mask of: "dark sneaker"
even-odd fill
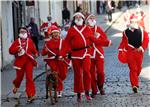
[[[32,102],[34,99],[33,95],[32,97],[28,97],[28,98],[27,102],[32,103]]]
[[[100,93],[101,95],[105,95],[105,92],[103,88],[101,90],[100,88]]]
[[[96,94],[91,94],[91,98],[96,98]]]
[[[137,86],[133,86],[133,91],[134,93],[138,93],[138,89]]]
[[[19,89],[14,86],[16,85],[13,85],[13,90],[12,90],[14,94],[16,94],[18,90]]]
[[[82,98],[81,93],[77,93],[77,102],[81,102],[82,100]]]

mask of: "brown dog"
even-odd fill
[[[50,97],[51,103],[53,106],[57,101],[58,103],[57,97],[57,93],[58,79],[58,73],[55,71],[51,72],[51,73],[47,75],[46,80],[46,100],[48,97],[48,91],[50,93]],[[52,92],[54,89],[54,95],[53,97]],[[55,99],[55,103],[54,101]]]

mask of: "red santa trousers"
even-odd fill
[[[72,63],[74,71],[74,92],[79,93],[86,91],[89,91],[91,88],[91,79],[90,70],[91,60],[89,56],[87,56],[83,59],[72,59]]]
[[[132,50],[128,51],[127,55],[128,57],[127,56],[128,66],[130,70],[130,80],[132,87],[135,86],[139,87],[137,86],[139,86],[138,80],[139,82],[139,77],[142,67],[143,53],[141,52],[137,52],[136,48],[135,50]]]
[[[67,73],[68,67],[69,66],[62,61],[58,60],[53,59],[55,60],[50,60],[48,63],[48,64],[52,71],[54,71],[58,72],[58,78],[59,76],[58,80],[58,84],[57,91],[62,91],[63,89],[63,80],[65,80]]]
[[[99,88],[103,88],[103,85],[105,80],[104,67],[104,59],[100,58],[98,59],[92,59],[91,62],[91,72],[90,70],[91,74],[91,79],[92,93],[95,94],[96,94],[98,90],[97,91],[97,86],[99,86]]]
[[[26,93],[28,97],[31,97],[35,95],[35,85],[33,79],[33,66],[32,61],[28,58],[26,62],[23,66],[21,70],[17,70],[16,73],[16,77],[13,81],[13,83],[15,86],[15,87],[19,88],[24,76],[25,73],[26,75]]]

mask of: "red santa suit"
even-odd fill
[[[98,87],[100,91],[100,93],[103,89],[103,85],[105,80],[104,69],[104,51],[102,47],[102,45],[96,45],[94,42],[93,45],[92,49],[91,64],[91,74],[92,80],[91,84],[92,88],[92,93],[95,94],[97,93],[97,85]],[[107,36],[106,35],[100,27],[98,26],[91,27],[89,26],[91,29],[93,33],[96,37],[97,38],[102,39],[100,40],[109,41],[105,44],[103,45],[105,46],[110,46],[111,42],[111,40],[108,40]]]
[[[119,46],[119,51],[125,51],[123,50],[127,51],[127,63],[130,70],[130,79],[132,87],[138,87],[139,85],[138,80],[139,82],[139,78],[138,78],[141,71],[142,67],[143,56],[144,52],[148,46],[149,39],[148,37],[148,33],[141,28],[137,29],[134,29],[133,31],[129,28],[127,29],[123,32],[123,35],[122,40]],[[138,49],[140,49],[143,51],[138,51]]]
[[[48,58],[45,58],[44,61],[46,61],[47,65],[48,64],[52,71],[54,71],[58,72],[59,77],[58,88],[57,86],[57,91],[62,91],[63,89],[63,82],[66,78],[68,67],[69,61],[70,60],[66,58],[62,61],[63,60],[58,60],[57,58],[59,54],[60,49],[61,51],[62,45],[63,43],[64,45],[64,40],[60,39],[60,38],[56,40],[57,39],[52,38],[52,39],[46,42],[42,50],[42,56],[48,55]],[[53,29],[52,30],[53,32]]]
[[[60,54],[61,56],[65,56],[66,53],[71,52],[72,63],[74,71],[74,92],[79,93],[86,91],[89,91],[91,88],[91,78],[90,71],[91,59],[90,61],[91,48],[89,48],[93,45],[90,46],[90,42],[97,44],[101,44],[108,43],[108,41],[104,41],[96,39],[93,34],[91,30],[88,26],[84,25],[80,26],[75,25],[69,29],[65,40],[65,44],[62,49]]]
[[[26,92],[28,97],[31,97],[35,95],[35,87],[33,79],[33,67],[38,65],[37,64],[37,63],[34,58],[33,55],[38,55],[38,53],[34,45],[34,44],[31,39],[27,38],[28,39],[23,39],[19,38],[17,39],[16,39],[10,47],[9,49],[9,53],[13,55],[15,55],[15,57],[14,66],[13,66],[16,70],[16,77],[13,81],[13,85],[14,84],[16,88],[19,88],[22,80],[23,80],[24,74],[26,74]],[[21,53],[20,49],[21,49],[25,50],[23,54]]]
[[[58,25],[55,21],[54,23],[50,22],[45,22],[40,26],[40,30],[43,31],[44,31],[44,36],[45,34],[44,40],[47,41],[50,39],[48,35],[48,28],[52,26],[53,25],[58,27]]]

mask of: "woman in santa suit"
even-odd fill
[[[98,89],[97,91],[97,85],[100,92],[101,95],[104,95],[105,93],[103,87],[105,79],[104,70],[104,51],[102,45],[96,45],[94,42],[92,48],[91,64],[91,76],[92,80],[91,83],[92,89],[92,93],[91,97],[93,97],[94,98],[97,93]],[[89,26],[93,33],[93,34],[95,37],[105,41],[108,41],[106,45],[105,43],[104,46],[108,46],[112,45],[111,40],[108,40],[107,36],[100,27],[96,25],[96,20],[95,15],[91,14],[86,18],[86,22],[88,26]]]
[[[123,33],[122,41],[121,42],[119,46],[119,53],[120,55],[125,53],[127,54],[122,56],[126,56],[126,58],[122,59],[123,58],[119,58],[121,62],[124,60],[123,64],[124,63],[127,63],[130,71],[130,79],[133,91],[135,92],[133,93],[137,93],[138,92],[139,82],[138,83],[139,79],[139,76],[142,69],[142,67],[143,55],[145,51],[148,46],[149,39],[148,34],[144,29],[143,31],[143,28],[139,26],[137,22],[137,18],[135,14],[131,14],[130,19],[130,27],[126,29]],[[125,60],[123,59],[126,59],[126,62]]]
[[[58,81],[58,85],[57,89],[58,93],[58,97],[61,97],[62,95],[63,86],[63,82],[66,78],[68,68],[69,60],[70,59],[66,58],[62,61],[63,60],[58,60],[59,53],[60,49],[61,51],[62,45],[64,42],[64,40],[60,39],[60,29],[57,27],[53,25],[49,28],[48,33],[50,37],[51,35],[51,39],[45,43],[45,44],[42,50],[42,56],[48,55],[48,58],[45,58],[44,61],[46,61],[46,62],[50,68],[51,68],[52,72],[58,72],[58,77],[59,77]]]
[[[83,92],[85,92],[85,94],[87,101],[92,99],[91,98],[89,95],[89,92],[91,88],[91,80],[90,69],[91,61],[90,56],[91,48],[89,47],[93,46],[89,43],[93,42],[96,44],[101,44],[108,43],[108,41],[103,41],[99,40],[95,37],[94,36],[91,30],[88,26],[85,25],[84,19],[85,19],[83,14],[79,12],[78,12],[73,15],[72,28],[71,26],[69,30],[68,29],[68,33],[65,39],[65,45],[63,45],[63,47],[61,51],[60,58],[65,57],[63,56],[67,55],[65,54],[70,52],[71,54],[72,64],[74,71],[74,92],[77,93],[77,101],[80,102],[81,102],[82,99],[81,94]]]
[[[34,57],[37,57],[38,55],[38,53],[36,49],[34,44],[30,38],[28,38],[27,31],[28,30],[24,27],[21,27],[19,31],[19,38],[15,40],[12,44],[9,49],[9,53],[13,55],[15,55],[15,57],[14,66],[13,66],[16,70],[16,77],[13,81],[14,88],[13,89],[13,93],[15,94],[20,86],[22,79],[23,81],[24,74],[26,74],[26,93],[28,97],[28,101],[32,101],[35,94],[35,85],[33,79],[33,67],[36,66],[37,66],[37,62],[36,62]]]

